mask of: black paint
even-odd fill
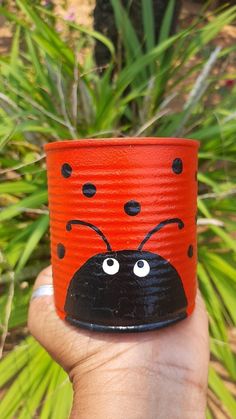
[[[192,258],[193,254],[193,247],[194,246],[190,245],[189,245],[188,250],[187,254],[188,252],[188,257],[191,258]]]
[[[72,168],[68,163],[64,163],[61,168],[61,173],[64,178],[69,178],[71,176],[72,172]]]
[[[92,198],[96,193],[96,186],[94,184],[90,183],[87,183],[83,185],[82,188],[83,195],[87,197],[88,198]]]
[[[134,333],[141,332],[150,331],[166,327],[179,321],[187,317],[187,312],[181,312],[172,317],[172,318],[156,322],[158,323],[150,323],[137,325],[121,326],[119,325],[113,326],[96,324],[84,322],[76,319],[71,318],[68,316],[66,316],[66,319],[71,325],[86,329],[93,331],[111,333],[109,332],[116,333]]]
[[[72,231],[72,225],[78,225],[89,227],[101,237],[107,248],[106,253],[100,253],[92,257],[76,271],[68,287],[65,305],[66,318],[71,324],[97,331],[132,332],[151,330],[162,327],[186,317],[187,301],[181,279],[173,266],[166,260],[154,253],[143,251],[142,248],[152,235],[168,224],[176,224],[180,230],[184,227],[183,221],[178,218],[163,220],[149,232],[136,250],[113,251],[109,242],[101,230],[93,224],[80,220],[69,220],[66,225],[66,231]],[[139,269],[145,268],[141,277],[137,271],[137,265]],[[114,263],[116,269],[112,269]]]
[[[65,255],[65,248],[63,244],[59,243],[58,245],[57,243],[57,255],[59,259],[63,259]]]
[[[175,174],[181,174],[183,170],[183,163],[181,159],[179,158],[177,158],[173,160],[172,165],[172,169]]]
[[[142,250],[142,249],[145,244],[149,239],[152,235],[158,231],[166,225],[175,223],[178,224],[178,228],[181,229],[185,226],[184,225],[183,221],[178,218],[172,218],[174,219],[169,219],[164,221],[160,223],[155,227],[146,235],[144,239],[141,243],[138,248],[138,250]]]
[[[140,203],[134,200],[129,200],[124,206],[124,210],[126,214],[130,216],[134,216],[140,213],[141,209],[141,207]]]
[[[66,225],[66,229],[67,231],[71,231],[72,229],[72,225],[81,225],[86,226],[90,228],[96,232],[102,239],[106,245],[107,246],[107,250],[110,251],[112,250],[109,242],[105,236],[99,228],[92,224],[85,221],[79,220],[69,220]]]
[[[65,306],[66,318],[72,323],[81,323],[83,327],[100,329],[105,330],[107,326],[112,330],[137,331],[143,326],[148,330],[148,325],[152,325],[156,328],[177,320],[186,316],[187,301],[181,279],[173,266],[160,256],[150,252],[131,250],[123,250],[123,251],[100,253],[89,259],[74,275],[68,288]],[[119,271],[113,275],[106,274],[102,269],[103,261],[107,258],[115,258],[119,264]],[[150,273],[145,277],[139,277],[133,273],[134,264],[142,259],[146,260],[150,267]]]

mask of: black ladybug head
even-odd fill
[[[143,251],[143,247],[152,235],[168,224],[176,223],[179,229],[185,227],[181,219],[173,218],[161,222],[148,233],[140,244],[137,250],[112,251],[111,245],[100,229],[92,224],[79,220],[71,220],[67,223],[66,230],[71,231],[73,225],[78,224],[86,226],[94,230],[102,239],[106,245],[108,252],[100,253],[92,257],[81,267],[75,273],[68,288],[65,306],[66,317],[71,323],[99,330],[133,330],[145,330],[153,328],[164,323],[176,321],[186,315],[187,302],[181,280],[175,268],[166,260],[155,253]]]

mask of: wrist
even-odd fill
[[[168,372],[168,368],[157,368],[154,365],[153,368],[135,368],[130,369],[124,368],[114,369],[104,368],[84,373],[79,376],[76,373],[73,378],[74,394],[73,408],[71,414],[71,419],[105,419],[119,419],[124,416],[128,419],[135,419],[139,418],[156,419],[176,418],[187,419],[204,419],[206,406],[206,389],[186,378],[186,371],[178,371],[178,374],[172,374]]]

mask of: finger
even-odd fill
[[[31,333],[41,344],[42,336],[42,331],[39,325],[44,321],[44,317],[53,312],[54,304],[53,295],[44,295],[42,296],[31,299],[30,304],[28,316],[28,326]],[[52,285],[52,270],[51,266],[50,266],[41,271],[36,280],[33,289],[33,295],[35,291],[40,289],[40,287],[47,285]]]
[[[195,304],[195,308],[191,316],[192,317],[194,322],[197,322],[204,326],[206,332],[208,335],[208,314],[207,312],[205,303],[201,294],[200,290],[198,288],[197,292]]]
[[[43,346],[54,356],[55,349],[57,348],[58,340],[57,336],[61,336],[60,329],[64,330],[64,322],[60,320],[56,313],[54,305],[54,299],[53,295],[43,295],[31,299],[28,316],[28,327],[31,333],[39,342]],[[35,282],[34,287],[34,292],[43,286],[48,285],[52,285],[52,270],[51,265],[42,271],[38,276]]]
[[[48,296],[50,296],[54,293],[52,281],[52,269],[50,265],[49,267],[45,268],[38,276],[34,285],[33,290],[31,297],[31,301],[36,298]]]
[[[29,314],[31,313],[31,308],[38,304],[38,302],[34,303],[33,300],[41,298],[45,299],[44,300],[44,304],[48,304],[51,305],[53,304],[53,300],[52,279],[52,268],[53,267],[49,266],[48,267],[42,270],[39,274],[35,282],[31,298]],[[29,316],[29,320],[31,320],[31,316]],[[48,290],[47,288],[48,285]]]
[[[49,352],[51,356],[67,370],[69,369],[71,364],[73,364],[78,357],[78,348],[74,349],[73,347],[80,342],[82,351],[83,347],[83,343],[89,334],[84,331],[79,331],[62,320],[61,320],[56,312],[53,295],[45,295],[31,299],[28,316],[28,327],[31,333],[42,346]],[[51,266],[42,271],[37,278],[34,286],[34,290],[38,290],[42,286],[52,284],[52,271]]]
[[[35,282],[33,289],[37,289],[39,286],[47,284],[52,284],[52,267],[51,265],[47,267],[40,272]]]

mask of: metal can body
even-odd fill
[[[50,218],[51,252],[53,273],[55,304],[58,315],[75,325],[100,331],[144,331],[166,326],[190,315],[194,308],[196,292],[196,274],[197,252],[196,227],[197,197],[197,157],[198,143],[193,140],[169,138],[115,138],[109,139],[66,141],[51,143],[46,146]]]

